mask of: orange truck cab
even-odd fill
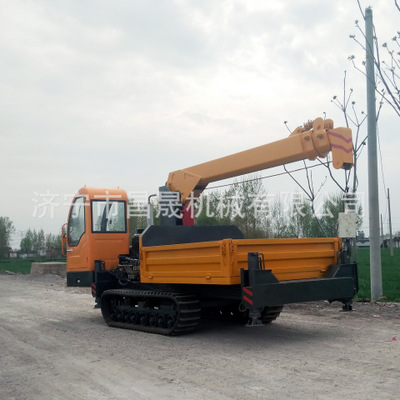
[[[116,268],[119,262],[118,254],[129,254],[129,232],[127,218],[128,197],[125,191],[121,189],[105,189],[82,187],[76,194],[71,205],[66,226],[64,225],[62,237],[67,258],[67,286],[91,286],[94,278],[94,270],[95,260],[103,260],[106,269]]]

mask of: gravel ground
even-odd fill
[[[59,399],[163,399],[185,400],[242,399],[399,399],[400,393],[400,304],[380,303],[356,303],[352,313],[340,313],[340,304],[330,304],[323,302],[287,306],[277,320],[267,327],[248,328],[228,322],[202,321],[196,332],[181,337],[168,337],[106,327],[99,310],[93,308],[93,301],[88,288],[66,288],[65,279],[55,276],[0,275],[0,399],[54,400]]]

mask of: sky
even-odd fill
[[[0,215],[10,217],[16,229],[12,244],[15,249],[28,228],[57,234],[68,215],[68,204],[81,186],[125,188],[128,192],[155,193],[165,182],[169,172],[284,138],[290,133],[284,123],[292,130],[306,121],[324,115],[334,120],[336,126],[344,126],[344,116],[331,101],[334,95],[343,96],[343,77],[346,70],[348,88],[353,88],[353,98],[359,111],[366,111],[365,77],[353,68],[347,57],[354,55],[359,66],[364,58],[361,49],[348,36],[356,32],[354,20],[363,23],[356,0],[328,0],[321,2],[306,0],[270,2],[254,0],[228,1],[62,0],[8,1],[0,0],[0,188]],[[398,181],[400,139],[398,118],[388,106],[384,106],[379,121],[380,149],[384,174],[380,173],[380,206],[386,232],[389,224],[384,189],[390,188],[394,231],[400,230],[400,189]],[[400,28],[400,16],[391,0],[370,0],[361,7],[372,5],[376,29],[381,42],[390,40]],[[296,192],[300,190],[289,176],[263,180],[268,193]],[[367,196],[367,153],[365,149],[359,160],[359,191]],[[314,174],[316,188],[325,180],[327,173],[321,167]],[[261,173],[265,176],[284,171],[281,166]],[[322,192],[336,191],[328,178]],[[368,215],[364,216],[362,229],[368,232]],[[365,123],[359,136],[366,137]],[[304,181],[304,171],[295,176]],[[303,164],[292,164],[290,168],[297,168]],[[342,172],[336,178],[343,180]]]

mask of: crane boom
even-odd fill
[[[273,167],[305,159],[314,160],[318,157],[326,157],[328,153],[332,151],[333,166],[337,169],[350,169],[353,164],[352,134],[350,128],[333,128],[333,121],[318,118],[312,122],[312,129],[306,130],[300,126],[286,138],[267,144],[197,165],[169,173],[166,186],[172,191],[179,191],[181,195],[181,201],[185,202],[193,191],[198,195],[204,190],[209,183],[224,179]]]

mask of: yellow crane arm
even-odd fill
[[[243,174],[250,173],[304,159],[314,160],[318,157],[326,157],[328,153],[332,151],[333,166],[337,169],[351,169],[353,162],[352,131],[348,128],[333,128],[333,120],[325,120],[318,118],[312,122],[312,128],[308,130],[300,126],[286,138],[254,148],[224,157],[170,173],[167,182],[167,187],[172,191],[179,191],[181,195],[181,201],[185,202],[193,191],[198,196],[209,183]]]

